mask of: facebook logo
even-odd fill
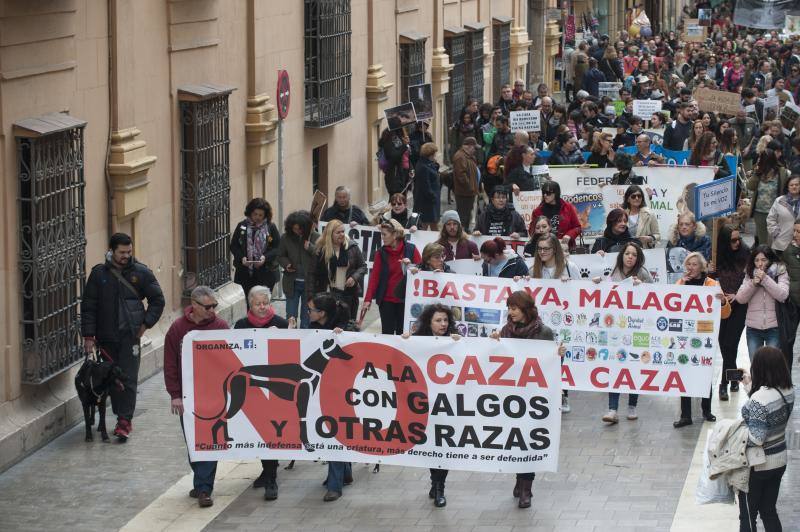
[[[255,348],[255,344],[253,339],[245,339],[243,343],[244,347],[244,349],[250,349]]]

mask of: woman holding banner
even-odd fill
[[[402,226],[395,219],[381,224],[381,236],[384,245],[375,255],[368,286],[364,299],[363,307],[365,312],[370,308],[373,298],[378,304],[383,334],[401,334],[403,330],[403,320],[405,291],[397,287],[404,286],[408,267],[412,264],[420,264],[422,259],[414,244],[404,241],[405,232]]]
[[[644,283],[653,283],[653,279],[648,270],[644,267],[645,257],[642,249],[634,240],[625,244],[618,254],[615,266],[611,274],[607,277],[607,281],[615,283],[625,282],[630,279],[633,285]],[[604,423],[616,424],[619,420],[618,413],[620,393],[610,392],[608,397],[609,411],[601,418]],[[638,394],[629,394],[627,420],[634,420],[638,419],[636,408],[638,404]],[[597,283],[603,281],[599,276],[592,280]]]
[[[716,264],[709,264],[709,271],[718,281],[725,297],[731,306],[731,313],[729,317],[721,320],[718,340],[723,361],[721,382],[719,388],[719,399],[726,402],[729,398],[726,369],[735,369],[739,342],[744,331],[747,303],[740,303],[735,300],[736,294],[744,281],[745,269],[751,251],[742,240],[740,232],[732,226],[726,225],[721,228],[717,240],[717,249]],[[730,381],[730,392],[738,392],[739,385],[738,381]]]
[[[454,210],[448,210],[443,213],[441,219],[442,227],[438,243],[443,246],[445,253],[445,261],[470,258],[474,260],[480,260],[480,254],[476,243],[472,241],[464,230],[458,212]]]
[[[574,278],[579,278],[579,269],[575,264],[568,260],[565,255],[560,241],[551,233],[540,237],[537,243],[537,247],[533,265],[528,273],[533,279],[557,279],[566,280]]]
[[[697,222],[693,213],[689,211],[678,214],[677,223],[671,227],[670,234],[670,238],[666,248],[681,247],[690,252],[699,252],[703,257],[705,261],[709,261],[711,254],[711,242],[709,237],[706,233],[706,226],[701,222]]]
[[[554,332],[542,322],[533,298],[528,292],[520,290],[513,293],[507,298],[507,322],[499,333],[495,331],[489,336],[494,339],[507,338],[554,341]],[[531,507],[532,485],[535,478],[535,473],[517,473],[516,478],[516,483],[513,490],[513,496],[519,499],[518,508],[527,508]],[[559,355],[563,357],[566,348],[562,344],[559,348]]]
[[[575,241],[581,233],[582,229],[577,212],[574,206],[561,198],[560,186],[557,181],[549,180],[542,184],[542,201],[532,214],[532,219],[536,219],[540,216],[545,216],[550,220],[552,229],[558,239],[568,245],[570,249],[575,247]]]
[[[274,309],[271,305],[271,290],[263,286],[253,286],[248,295],[248,311],[246,316],[235,323],[234,329],[242,329],[275,328],[284,329],[296,327],[296,318],[292,317],[288,321],[276,314]],[[264,487],[265,491],[264,500],[274,500],[278,498],[277,472],[278,460],[267,460],[261,459],[262,471],[260,475],[253,483],[254,488]]]
[[[455,323],[451,308],[441,304],[431,304],[424,308],[413,328],[415,336],[434,336],[438,337],[449,336],[454,340],[460,340],[461,336],[456,332]],[[450,470],[444,469],[430,469],[431,488],[428,495],[434,502],[435,507],[445,507],[447,502],[444,494],[446,478]],[[410,334],[406,332],[402,334],[403,338],[408,339]]]
[[[717,282],[707,275],[707,262],[704,256],[698,252],[691,252],[686,257],[683,265],[684,275],[675,283],[679,285],[696,286],[719,286]],[[680,402],[681,407],[680,419],[673,423],[674,428],[679,428],[693,424],[691,413],[692,405],[692,397],[681,397]],[[701,406],[704,420],[711,422],[717,421],[711,411],[711,402],[712,388],[709,392],[709,396],[701,399]],[[731,313],[731,305],[721,292],[715,295],[722,300],[721,319],[727,319]]]
[[[537,252],[538,241],[541,237],[550,235],[552,231],[552,227],[550,224],[550,220],[545,216],[540,216],[534,219],[531,225],[533,229],[530,231],[531,235],[530,239],[526,244],[524,250],[524,255],[527,257],[535,257]]]
[[[607,214],[606,225],[603,236],[596,238],[590,253],[596,253],[602,255],[608,252],[615,252],[620,251],[625,243],[630,242],[634,242],[640,246],[642,242],[632,236],[628,226],[629,220],[628,215],[625,210],[618,208],[612,210]]]
[[[353,321],[357,316],[358,299],[362,291],[363,279],[367,272],[367,266],[357,243],[349,240],[345,232],[345,226],[341,221],[334,219],[326,225],[322,235],[317,241],[315,261],[313,266],[309,268],[306,288],[307,300],[313,294],[329,291],[348,306]]]
[[[480,249],[481,258],[485,261],[482,266],[482,275],[488,277],[511,278],[521,277],[527,275],[528,270],[523,258],[513,252],[509,255],[505,254],[506,243],[502,237],[498,236],[491,240],[487,241],[483,243]]]
[[[644,190],[638,185],[631,185],[626,190],[624,194],[622,207],[628,215],[628,227],[631,234],[643,244],[643,247],[650,249],[655,248],[660,239],[660,231],[657,218],[645,205],[644,198]]]
[[[336,335],[347,329],[350,322],[351,311],[346,304],[329,293],[320,293],[313,296],[308,303],[308,309],[311,321],[308,329],[332,330]],[[342,487],[353,483],[352,466],[351,462],[340,462],[328,461],[328,476],[323,484],[328,488],[322,501],[329,502],[335,501],[342,496]]]

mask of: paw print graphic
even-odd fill
[[[580,276],[585,279],[590,277],[590,269],[586,268],[580,268]]]
[[[612,269],[610,268],[605,268],[603,271],[603,276],[606,277],[607,277],[612,273]]]

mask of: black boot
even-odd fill
[[[442,481],[437,481],[433,483],[432,492],[433,490],[434,507],[440,508],[446,506],[446,499],[444,493],[445,483]]]
[[[513,490],[513,494],[514,498],[519,498],[520,496],[522,484],[522,480],[518,478],[515,485]]]
[[[265,482],[264,489],[265,487],[264,499],[269,501],[278,499],[278,486],[275,477],[270,477],[265,478]]]
[[[730,384],[730,392],[738,392],[739,390],[739,382],[737,381],[731,381]]]
[[[719,387],[719,397],[720,401],[728,401],[729,397],[727,388],[727,384],[720,384]]]
[[[520,491],[520,495],[518,505],[519,508],[528,508],[531,506],[532,490],[532,480],[521,480],[520,482],[521,486]]]

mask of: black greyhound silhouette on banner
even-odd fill
[[[343,351],[334,339],[328,339],[301,363],[255,365],[245,366],[229,374],[223,383],[223,395],[226,403],[217,415],[210,417],[204,417],[194,413],[199,420],[217,420],[211,428],[214,445],[218,445],[218,433],[221,428],[226,442],[233,441],[228,432],[227,422],[240,411],[244,403],[248,386],[265,388],[281,399],[296,402],[300,424],[300,438],[306,450],[310,452],[314,450],[307,438],[306,416],[309,400],[318,388],[322,374],[332,358],[350,360],[352,356]],[[230,403],[227,402],[230,393]]]

